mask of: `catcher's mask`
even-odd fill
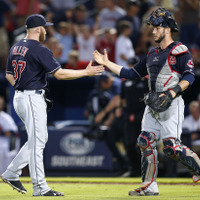
[[[178,28],[177,24],[172,16],[172,15],[167,9],[163,8],[158,8],[157,10],[153,11],[150,15],[147,20],[143,21],[148,25],[157,26],[166,27],[170,27],[172,32],[177,32],[179,31]]]

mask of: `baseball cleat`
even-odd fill
[[[151,191],[146,188],[147,189],[138,188],[132,191],[129,191],[129,196],[155,196],[159,195],[159,192]]]
[[[21,194],[26,194],[27,192],[27,190],[23,187],[22,183],[18,180],[19,181],[12,181],[2,177],[0,178],[6,183],[10,185],[13,189],[14,191],[14,189],[17,190],[17,191],[23,193]]]
[[[42,195],[32,195],[35,196],[64,196],[64,193],[62,192],[58,192],[53,190],[49,190],[49,191]]]
[[[192,179],[194,183],[198,183],[196,182],[200,181],[200,176],[198,175],[193,175]]]

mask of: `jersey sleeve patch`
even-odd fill
[[[194,64],[191,58],[189,61],[188,59],[187,65],[188,67],[193,68],[194,68]]]
[[[185,45],[181,44],[176,46],[175,47],[172,51],[171,54],[173,55],[177,55],[182,54],[188,52],[188,49]]]

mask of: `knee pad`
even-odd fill
[[[140,135],[138,136],[137,143],[138,146],[143,149],[147,149],[149,146],[153,148],[156,146],[156,137],[154,133],[150,132],[148,132],[142,131]]]
[[[171,158],[175,157],[177,152],[176,151],[177,149],[180,145],[180,141],[177,140],[177,142],[175,138],[166,138],[168,139],[164,139],[163,141],[164,149],[163,147],[163,152],[164,152],[166,156]]]
[[[196,153],[195,153],[187,147],[181,144],[180,141],[174,138],[166,138],[168,139],[164,139],[163,142],[164,146],[163,151],[165,154],[167,156],[176,160],[180,162],[192,172],[193,174],[200,175],[200,160]]]

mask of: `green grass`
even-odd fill
[[[0,200],[30,200],[34,199],[45,200],[50,199],[61,200],[65,199],[74,200],[124,200],[128,199],[130,200],[134,199],[163,200],[168,200],[166,199],[175,200],[200,199],[200,184],[193,184],[191,178],[158,178],[157,180],[158,182],[160,195],[151,197],[152,196],[142,197],[132,197],[128,196],[128,191],[136,188],[140,186],[140,178],[89,178],[83,177],[79,178],[63,177],[47,178],[47,181],[50,187],[55,190],[64,192],[66,196],[62,197],[32,197],[32,185],[29,178],[24,177],[20,179],[23,183],[24,187],[28,190],[27,194],[23,195],[14,190],[8,185],[0,181]]]

